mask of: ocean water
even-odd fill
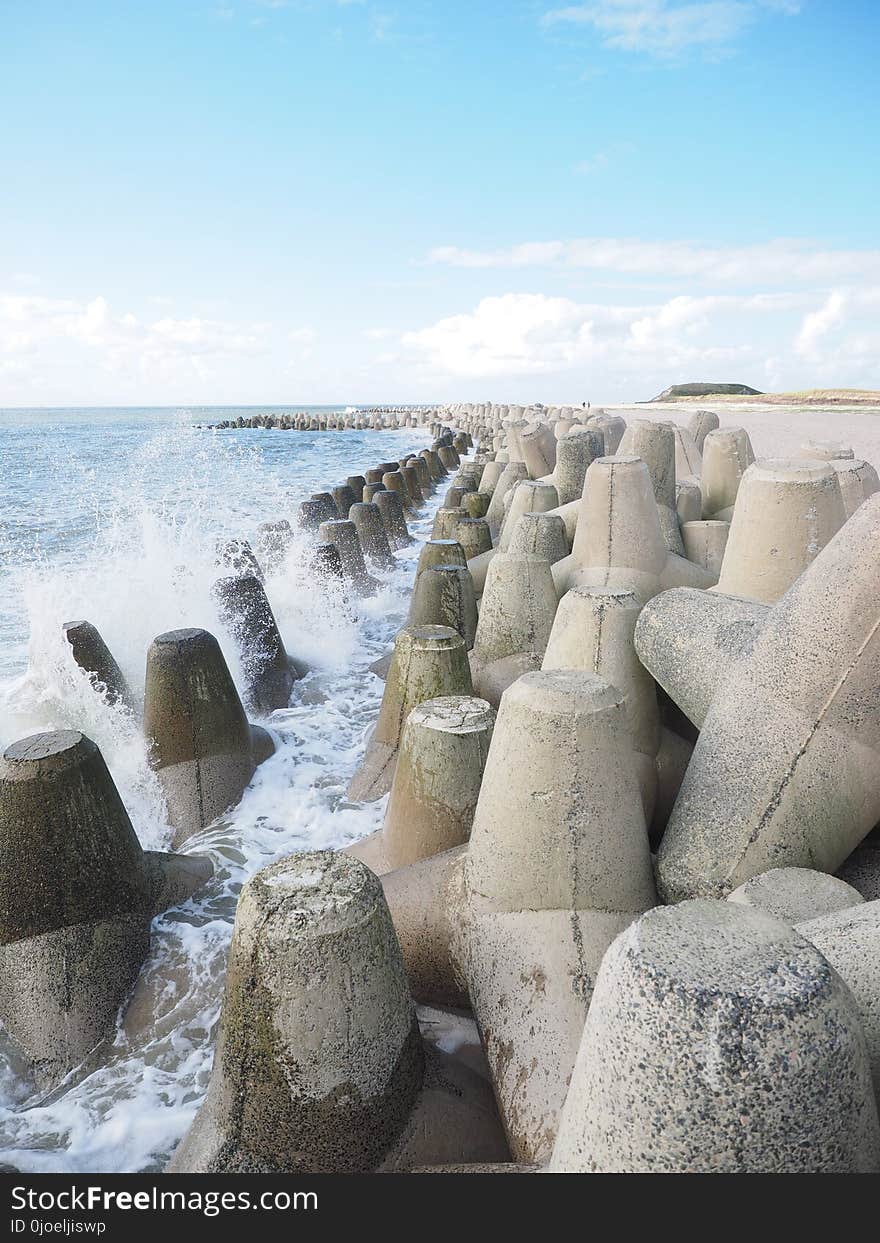
[[[426,446],[425,430],[308,433],[255,430],[214,432],[194,426],[254,410],[130,410],[0,411],[0,746],[40,730],[77,727],[100,746],[144,848],[169,848],[171,835],[159,786],[149,768],[139,724],[122,708],[108,707],[76,667],[60,630],[64,622],[86,618],[98,627],[138,696],[142,693],[146,651],[155,634],[183,626],[202,626],[217,635],[235,679],[240,683],[239,652],[220,624],[210,596],[218,538],[254,537],[259,523],[293,516],[298,500],[377,463]],[[110,1048],[48,1095],[38,1095],[0,1032],[0,1161],[24,1171],[149,1171],[161,1169],[196,1112],[209,1080],[228,947],[238,892],[250,873],[294,849],[340,847],[380,826],[385,803],[350,805],[344,793],[378,709],[383,684],[368,671],[405,620],[419,543],[402,552],[378,594],[351,607],[340,590],[314,580],[308,570],[306,537],[297,537],[282,564],[267,573],[266,588],[289,652],[309,663],[311,672],[295,686],[290,706],[260,721],[274,732],[279,749],[260,769],[238,808],[186,844],[185,851],[211,855],[216,875],[204,892],[153,922],[152,950]],[[428,537],[437,495],[409,526],[418,541]]]

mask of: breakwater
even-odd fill
[[[443,494],[417,563],[409,616],[376,671],[385,683],[377,716],[347,793],[355,804],[389,798],[377,830],[342,854],[305,850],[252,875],[239,897],[213,1072],[206,1098],[171,1162],[176,1170],[402,1170],[427,1166],[573,1170],[877,1170],[880,1158],[875,952],[880,929],[875,790],[877,473],[844,443],[809,442],[796,460],[757,460],[747,433],[699,411],[686,427],[571,408],[458,406],[407,416],[431,428],[432,446],[330,484],[265,533],[264,562],[304,530],[318,572],[349,609],[373,595],[431,492]],[[222,804],[236,801],[269,757],[273,738],[249,723],[245,704],[280,702],[305,671],[277,635],[259,553],[239,543],[219,550],[223,603],[241,639],[243,677],[234,680],[210,634],[191,628],[161,635],[148,654],[145,713],[154,764],[180,844],[209,826]],[[94,797],[95,850],[117,860],[104,903],[64,927],[88,962],[97,923],[115,930],[105,1013],[114,1012],[144,954],[144,915],[205,883],[204,861],[138,856],[99,760],[82,739],[53,736],[12,745],[3,778],[11,825],[27,819],[28,785],[57,767],[88,786]],[[481,1048],[450,1054],[425,1039],[412,999],[465,1030],[474,1015]],[[99,635],[74,631],[99,693],[124,701],[128,691]],[[24,911],[11,945],[49,936],[41,976],[52,996],[52,918]],[[18,1047],[48,1083],[77,1048],[37,1056],[22,1031]],[[71,811],[60,781],[58,825]]]

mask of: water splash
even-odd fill
[[[98,627],[138,697],[143,691],[145,652],[156,633],[190,624],[215,632],[237,683],[242,679],[238,650],[218,621],[210,590],[217,576],[216,543],[226,537],[254,538],[259,523],[292,516],[299,499],[373,462],[426,444],[426,433],[208,433],[194,431],[183,418],[158,433],[139,425],[105,436],[99,453],[92,436],[55,432],[59,460],[47,455],[42,473],[18,479],[19,499],[34,515],[0,536],[4,564],[0,582],[18,589],[0,630],[0,744],[42,729],[78,727],[99,744],[145,848],[167,847],[171,835],[159,786],[149,768],[138,721],[123,706],[109,707],[74,664],[60,628],[64,622],[86,617]],[[279,740],[277,753],[261,767],[238,808],[187,843],[187,852],[210,854],[217,871],[208,889],[154,922],[151,952],[110,1047],[44,1098],[35,1095],[7,1043],[0,1042],[0,1160],[25,1172],[160,1170],[197,1110],[208,1084],[230,934],[238,893],[252,871],[298,848],[340,847],[379,827],[385,803],[350,805],[344,793],[378,709],[383,685],[367,669],[386,650],[405,617],[417,546],[404,551],[376,597],[350,607],[341,590],[318,585],[310,574],[308,540],[297,536],[266,579],[266,589],[289,652],[308,663],[311,672],[296,684],[290,706],[264,720]],[[411,529],[425,539],[438,496]]]

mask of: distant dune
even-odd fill
[[[872,390],[839,388],[835,389],[820,389],[779,393],[756,393],[705,392],[700,394],[700,400],[714,403],[773,405],[819,406],[848,405],[880,406],[880,391]],[[679,394],[675,390],[693,386],[671,386],[665,393],[651,400],[655,402],[694,402],[694,395]]]

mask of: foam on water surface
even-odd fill
[[[255,539],[259,523],[294,517],[298,501],[376,463],[425,446],[429,435],[420,429],[384,432],[203,431],[192,426],[205,413],[137,412],[2,412],[0,444],[0,746],[39,730],[78,728],[100,746],[144,848],[168,848],[171,835],[159,786],[149,767],[139,724],[124,707],[106,704],[75,665],[61,631],[62,623],[86,618],[97,626],[138,697],[143,693],[146,648],[158,632],[199,625],[216,634],[238,686],[243,681],[237,647],[219,623],[210,588],[219,575],[214,548],[221,538]],[[311,669],[295,686],[289,707],[262,719],[278,743],[235,810],[187,842],[186,853],[209,853],[216,867],[215,879],[200,894],[154,921],[151,951],[111,1046],[46,1096],[35,1095],[12,1049],[0,1032],[0,1161],[25,1172],[160,1170],[197,1111],[209,1081],[228,948],[238,893],[252,872],[297,849],[339,848],[380,827],[385,803],[350,804],[344,794],[378,710],[383,685],[367,667],[386,652],[405,618],[419,544],[402,551],[377,596],[349,605],[342,589],[317,585],[308,568],[308,539],[296,535],[282,563],[267,571],[266,590],[288,650]],[[419,540],[427,539],[443,486],[409,527]]]

